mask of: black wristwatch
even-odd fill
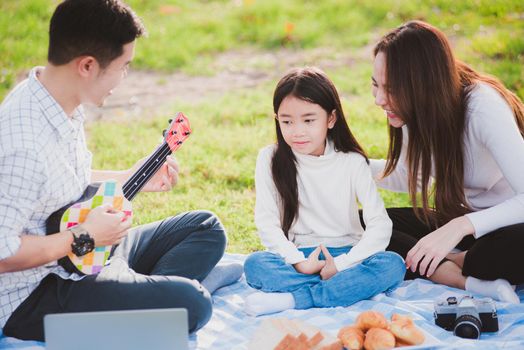
[[[81,225],[77,225],[69,228],[73,236],[74,241],[71,245],[72,251],[78,258],[94,250],[95,246],[94,239],[90,236],[88,231]]]

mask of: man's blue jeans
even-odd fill
[[[297,272],[293,266],[287,263],[280,255],[268,252],[255,252],[246,259],[244,266],[247,283],[252,287],[265,292],[288,292],[293,294],[296,309],[305,309],[315,307],[325,307],[348,306],[361,300],[368,299],[382,292],[396,288],[403,280],[406,269],[404,261],[398,254],[391,252],[380,252],[373,255],[354,266],[339,272],[328,280],[322,280],[319,274],[304,274]],[[330,254],[334,257],[348,252],[352,247],[347,246],[336,248],[328,248]],[[299,248],[307,258],[315,248]],[[324,260],[322,252],[319,259]]]
[[[169,308],[185,308],[188,312],[189,331],[193,332],[204,326],[212,315],[212,302],[208,291],[198,283],[203,280],[222,257],[226,244],[226,236],[224,228],[219,220],[213,213],[206,211],[191,211],[160,221],[133,228],[114,252],[109,265],[105,266],[98,275],[90,275],[78,281],[65,280],[54,274],[47,275],[24,302],[16,309],[8,320],[3,330],[5,335],[27,340],[44,340],[43,318],[46,314],[57,313],[96,311]]]

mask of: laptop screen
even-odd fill
[[[151,309],[149,310],[132,310],[52,314],[44,316],[44,328],[46,343],[46,349],[51,350],[113,350],[117,349],[136,350],[152,349],[159,350],[188,350],[188,330],[187,311],[183,309]]]

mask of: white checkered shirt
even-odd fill
[[[0,260],[14,255],[20,247],[22,234],[35,235],[45,235],[45,220],[58,209],[79,198],[88,184],[92,157],[86,146],[83,128],[84,115],[81,107],[75,110],[72,117],[68,117],[61,107],[40,82],[37,77],[42,67],[32,69],[27,79],[19,84],[5,99],[0,107]],[[78,279],[82,277],[67,272],[55,262],[43,266],[16,272],[0,274],[0,327],[3,327],[12,313],[29,295],[46,275],[54,273],[66,279]]]

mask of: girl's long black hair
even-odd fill
[[[327,138],[333,141],[335,150],[343,153],[354,152],[359,153],[367,159],[365,152],[351,132],[345,118],[338,93],[333,83],[321,69],[311,67],[293,69],[284,76],[278,83],[274,92],[273,101],[274,112],[277,116],[280,105],[286,96],[292,96],[308,102],[316,104],[322,107],[329,116],[335,110],[336,120],[334,126],[328,130]],[[281,201],[281,223],[284,233],[288,238],[288,232],[298,215],[299,206],[296,159],[289,145],[285,142],[277,119],[275,119],[277,142],[277,146],[272,159],[271,167],[273,179]]]

